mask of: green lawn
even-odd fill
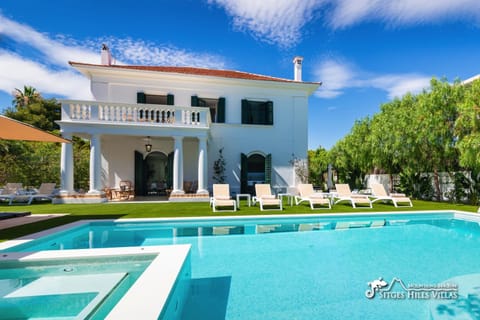
[[[458,210],[472,212],[477,212],[478,206],[458,205],[446,203],[413,200],[413,208],[395,208],[392,204],[375,203],[373,209],[367,208],[353,208],[347,204],[337,204],[331,209],[316,210],[312,211],[308,205],[290,206],[284,203],[284,211],[260,211],[259,207],[248,207],[246,201],[242,201],[240,209],[236,212],[213,213],[208,203],[130,203],[126,202],[118,203],[90,204],[73,204],[57,205],[47,204],[19,205],[9,206],[5,204],[0,205],[0,211],[13,212],[29,211],[33,214],[58,213],[67,213],[67,216],[11,228],[0,231],[0,241],[10,240],[28,234],[79,220],[90,219],[147,218],[174,217],[189,217],[239,215],[237,216],[248,215],[326,213],[379,212],[434,210]]]

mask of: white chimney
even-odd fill
[[[299,56],[297,56],[293,59],[294,67],[294,80],[297,81],[302,81],[302,65],[303,57]]]
[[[106,44],[104,44],[102,45],[101,54],[101,64],[104,65],[111,65],[112,63],[112,58],[109,49]]]

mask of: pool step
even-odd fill
[[[76,275],[52,276],[41,277],[21,287],[8,293],[3,297],[2,301],[10,307],[5,310],[8,313],[10,308],[13,313],[16,308],[21,308],[23,312],[30,313],[28,318],[39,318],[49,316],[57,315],[63,318],[76,319],[86,319],[96,308],[121,281],[128,273],[98,273],[100,274]],[[63,270],[67,273],[76,271],[68,266]]]
[[[377,228],[382,227],[386,225],[386,221],[384,220],[375,220],[373,221],[340,221],[336,223],[335,228],[335,229],[340,230],[344,229],[357,228],[368,228],[366,227]]]

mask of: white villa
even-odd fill
[[[234,71],[186,67],[116,65],[111,63],[112,59],[108,48],[103,46],[99,65],[74,62],[69,63],[91,80],[91,92],[96,101],[62,101],[62,115],[59,123],[63,137],[69,139],[74,135],[90,140],[90,181],[88,193],[82,196],[74,193],[74,165],[72,144],[62,144],[61,167],[61,195],[55,202],[95,202],[106,201],[104,190],[118,188],[121,181],[131,181],[136,196],[146,196],[164,191],[171,201],[186,199],[206,199],[214,181],[213,163],[219,159],[221,149],[225,162],[225,180],[233,193],[253,193],[253,184],[262,182],[271,184],[272,188],[282,191],[296,185],[297,179],[292,159],[306,159],[308,144],[308,98],[321,84],[316,82],[303,82],[301,78],[302,57],[294,58],[294,80]]]

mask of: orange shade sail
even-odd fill
[[[0,139],[11,140],[37,141],[42,142],[53,142],[70,143],[71,141],[62,138],[58,136],[54,135],[30,125],[7,117],[0,115]]]

